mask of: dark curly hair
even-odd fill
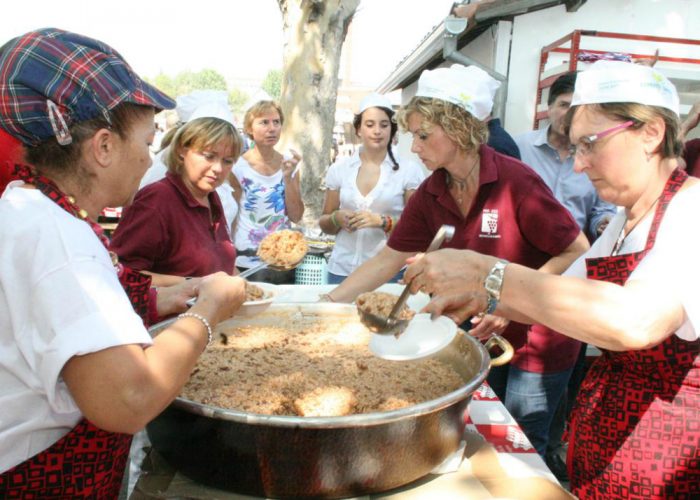
[[[390,122],[390,135],[387,150],[389,156],[393,164],[392,169],[395,171],[399,169],[399,164],[395,158],[391,148],[392,142],[398,130],[398,125],[394,119],[395,112],[389,108],[381,107],[377,107],[386,113]],[[356,134],[359,133],[359,129],[362,123],[362,118],[364,111],[354,115],[353,124]]]

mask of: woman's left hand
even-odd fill
[[[290,180],[297,176],[292,177],[297,166],[302,159],[302,156],[296,151],[290,148],[289,153],[291,153],[291,159],[286,153],[284,156],[282,162],[282,169],[283,175],[286,180]]]
[[[382,226],[382,219],[380,214],[373,213],[369,211],[356,211],[349,218],[349,225],[352,230],[356,230],[366,228],[374,228]]]
[[[178,284],[170,286],[162,286],[158,288],[157,301],[157,310],[159,317],[162,317],[183,312],[189,308],[187,301],[192,298],[197,296],[197,289],[202,278],[192,278],[183,281]]]
[[[501,334],[505,329],[509,323],[508,319],[499,316],[491,315],[478,315],[471,318],[472,327],[468,333],[479,340],[483,341],[488,339],[493,334]]]

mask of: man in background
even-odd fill
[[[501,119],[489,117],[486,121],[488,126],[489,136],[487,144],[493,148],[498,152],[512,157],[521,160],[521,157],[519,149],[511,135],[502,127],[500,120]]]
[[[573,168],[574,160],[569,151],[571,144],[568,136],[564,130],[564,118],[570,107],[576,79],[576,72],[571,72],[562,75],[554,81],[550,89],[548,99],[548,115],[549,123],[546,127],[519,135],[514,138],[520,152],[522,161],[536,171],[553,192],[555,197],[568,209],[582,230],[592,242],[601,234],[616,211],[616,207],[600,199],[593,185],[585,174],[575,172]],[[568,415],[585,372],[584,368],[586,345],[582,344],[578,360],[570,379],[567,390],[560,403],[551,425],[549,442],[546,460],[549,467],[559,480],[568,480],[564,459],[563,446],[561,441]]]
[[[576,77],[576,72],[570,72],[559,77],[550,88],[548,100],[548,112],[549,124],[543,129],[536,130],[519,135],[514,138],[519,148],[522,161],[535,170],[550,188],[558,200],[568,209],[586,235],[593,241],[601,234],[610,219],[616,212],[616,207],[600,199],[594,187],[586,175],[574,172],[574,159],[569,153],[570,143],[568,135],[564,131],[564,117],[570,106]]]

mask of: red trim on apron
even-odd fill
[[[700,498],[700,357],[700,339],[692,342],[683,340],[674,334],[653,348],[635,351],[615,352],[603,350],[602,355],[594,362],[581,386],[572,418],[568,462],[572,493],[582,499],[657,499],[664,498],[683,499]],[[588,278],[623,285],[639,263],[653,247],[660,223],[671,200],[686,180],[688,174],[676,169],[667,182],[655,213],[644,250],[636,253],[586,260]]]
[[[118,497],[128,457],[132,435],[103,431],[83,418],[71,431],[47,449],[0,475],[0,499],[93,498],[113,499]],[[120,282],[136,311],[148,327],[155,305],[150,299],[151,277],[117,264],[116,271]],[[71,214],[79,216],[79,209],[51,180],[35,174],[26,167],[18,167],[17,171],[23,180],[34,185],[50,199]],[[98,225],[89,219],[83,217],[105,246],[109,249],[109,242]]]

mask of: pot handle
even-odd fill
[[[497,346],[504,352],[495,358],[491,358],[490,365],[492,367],[501,366],[509,362],[512,358],[514,354],[514,349],[508,340],[494,332],[485,344],[485,348],[490,354],[490,350],[495,346]]]

